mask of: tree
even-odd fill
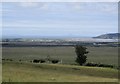
[[[85,55],[89,53],[86,49],[88,48],[78,45],[76,46],[75,47],[75,51],[77,56],[76,61],[78,64],[82,65],[86,62],[87,58],[87,55]]]

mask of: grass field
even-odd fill
[[[116,82],[118,81],[117,77],[118,73],[118,70],[109,68],[91,67],[82,66],[72,65],[69,64],[75,64],[75,62],[76,56],[74,47],[3,47],[2,54],[3,54],[2,57],[4,59],[11,59],[14,61],[3,61],[2,66],[2,81],[5,82]],[[88,47],[88,51],[91,52],[88,54],[88,58],[87,62],[91,62],[107,64],[118,65],[118,51],[117,47]],[[45,64],[47,63],[42,64],[38,63],[38,64],[31,63],[28,61],[35,59],[40,59],[45,58],[49,55],[51,58],[56,59],[62,59],[63,63],[61,64]],[[20,63],[19,60],[22,60]]]
[[[3,52],[2,50],[3,54],[2,57],[6,59],[21,60],[19,59],[26,61],[26,60],[29,61],[35,59],[37,59],[46,58],[49,54],[51,58],[55,58],[64,60],[63,61],[63,64],[75,64],[75,62],[76,56],[74,47],[3,47]],[[118,48],[116,47],[88,47],[88,51],[91,53],[88,54],[88,58],[87,62],[91,62],[100,63],[107,64],[118,65]]]
[[[81,66],[68,65],[52,64],[40,64],[26,63],[10,62],[3,62],[3,68],[2,72],[3,82],[29,82],[27,81],[32,82],[116,82],[118,81],[117,77],[118,71],[114,69],[106,68],[89,67]]]

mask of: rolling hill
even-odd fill
[[[92,37],[94,38],[107,39],[116,39],[120,38],[120,33],[109,33],[107,34],[103,34],[96,37]]]
[[[118,80],[117,76],[118,72],[118,70],[107,68],[88,67],[82,66],[67,65],[53,64],[42,64],[26,63],[10,62],[4,62],[2,71],[3,72],[2,76],[3,82],[33,82],[117,82]],[[116,84],[118,83],[114,83],[112,84]],[[48,84],[50,83],[46,83]],[[108,83],[104,83],[106,84]]]

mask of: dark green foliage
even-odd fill
[[[13,61],[13,59],[2,59],[2,61]]]
[[[86,63],[85,66],[87,66],[98,67],[100,65],[96,63]]]
[[[35,59],[34,58],[33,63],[39,63],[41,61],[36,59]]]
[[[77,54],[76,62],[80,64],[81,65],[82,65],[86,62],[87,58],[86,54],[89,52],[85,50],[88,48],[78,45],[75,47],[76,56]]]
[[[2,59],[3,62],[5,59]]]
[[[40,63],[45,63],[46,61],[42,59],[41,58]]]
[[[113,65],[107,64],[95,63],[86,63],[85,66],[98,67],[103,67],[114,68],[118,68]]]
[[[59,62],[59,60],[52,60],[51,62],[54,64]]]

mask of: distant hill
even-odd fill
[[[109,34],[104,34],[96,37],[92,37],[94,38],[107,39],[116,39],[120,38],[120,33],[107,33]]]

